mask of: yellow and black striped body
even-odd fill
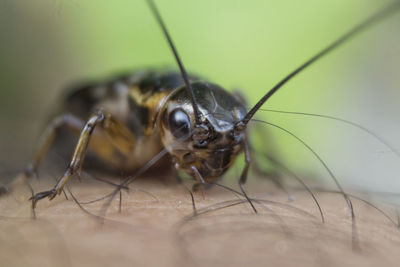
[[[97,128],[91,138],[89,145],[89,157],[100,159],[104,167],[126,172],[131,172],[141,167],[152,159],[158,153],[165,148],[175,167],[184,171],[193,176],[192,168],[195,167],[206,180],[211,181],[220,177],[232,164],[236,156],[241,152],[244,134],[234,135],[234,124],[245,116],[246,110],[240,100],[217,85],[201,81],[197,76],[189,76],[197,100],[203,124],[209,134],[204,143],[196,143],[191,137],[184,140],[177,135],[175,126],[171,124],[172,116],[177,111],[187,117],[187,130],[193,130],[195,121],[191,104],[180,73],[168,71],[142,71],[103,83],[93,84],[82,87],[68,96],[66,103],[66,111],[84,122],[98,109],[113,118],[118,123],[107,127],[107,135],[102,128]]]
[[[89,160],[104,164],[106,169],[119,170],[117,171],[131,172],[138,169],[155,156],[162,148],[160,133],[157,128],[156,122],[161,105],[167,96],[175,89],[183,86],[183,81],[179,73],[170,71],[154,71],[148,70],[134,73],[115,79],[101,83],[93,83],[76,89],[67,97],[66,102],[65,112],[69,113],[85,122],[93,112],[100,109],[106,113],[111,115],[129,130],[133,138],[133,142],[127,142],[115,140],[109,140],[118,138],[117,134],[111,138],[103,134],[101,129],[97,129],[89,144]],[[121,151],[113,146],[112,142],[119,142],[126,147],[126,153],[121,153]],[[193,81],[198,79],[192,76]]]

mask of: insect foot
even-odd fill
[[[38,201],[46,197],[47,197],[51,200],[55,198],[56,197],[58,193],[56,189],[51,189],[53,190],[45,191],[41,192],[36,194],[28,200],[32,200],[33,208],[35,208]]]

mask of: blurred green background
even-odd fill
[[[58,107],[65,86],[81,81],[104,79],[118,73],[147,67],[176,65],[164,38],[149,9],[143,0],[123,0],[119,1],[93,0],[84,1],[72,0],[0,0],[0,74],[0,97],[1,147],[0,160],[4,168],[20,168],[30,159],[45,123]],[[211,1],[157,0],[157,4],[189,72],[199,74],[228,89],[240,88],[252,105],[270,88],[285,75],[340,35],[390,2],[381,0],[337,0],[331,1],[309,0],[296,1],[292,0],[269,1],[263,0],[238,1],[226,0]],[[400,149],[398,120],[400,95],[399,91],[400,81],[400,15],[396,15],[362,34],[306,70],[278,92],[264,107],[285,110],[321,113],[347,118],[373,129],[396,147]],[[258,116],[287,128],[297,134],[316,149],[343,182],[366,186],[376,189],[399,190],[400,162],[389,150],[364,133],[333,121],[259,112]],[[258,146],[273,146],[273,150],[294,170],[323,178],[327,177],[320,165],[303,146],[287,135],[274,129],[269,129],[271,134],[269,142]]]

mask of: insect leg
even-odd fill
[[[34,157],[32,162],[26,167],[24,171],[20,174],[8,184],[0,187],[0,195],[7,193],[11,191],[19,184],[25,183],[29,179],[37,174],[37,170],[51,147],[59,131],[62,127],[66,127],[76,133],[79,133],[84,123],[79,119],[69,114],[66,114],[61,116],[54,119],[48,126],[42,136],[39,148]]]
[[[243,194],[251,206],[255,213],[257,213],[257,211],[255,207],[250,199],[244,189],[244,184],[246,183],[247,179],[248,172],[250,165],[251,161],[251,157],[250,148],[248,142],[245,140],[243,143],[244,148],[245,164],[245,165],[240,178],[239,181],[239,186]]]
[[[193,215],[196,216],[197,214],[197,210],[194,197],[192,190],[187,187],[183,182],[183,180],[179,173],[177,171],[175,175],[175,176],[177,179],[178,184],[182,185],[186,191],[190,194],[191,198],[192,205],[193,211]]]
[[[134,138],[133,134],[109,114],[105,114],[103,111],[99,110],[88,119],[82,130],[71,160],[67,169],[63,176],[58,181],[54,188],[51,190],[38,193],[32,198],[34,205],[36,204],[38,200],[48,197],[52,199],[57,195],[61,193],[65,185],[73,175],[79,175],[86,153],[87,149],[95,128],[99,126],[105,131],[107,139],[102,138],[101,140],[105,143],[111,140],[112,145],[120,152],[125,155],[133,151],[135,138]],[[93,147],[95,151],[101,151],[100,147],[97,148]]]
[[[277,172],[273,170],[266,171],[261,168],[258,163],[255,159],[252,163],[253,170],[259,175],[269,180],[275,185],[286,193],[289,201],[290,201],[294,200],[292,196],[285,186],[281,180],[279,176],[280,174]],[[247,100],[245,96],[242,92],[244,91],[236,88],[233,92],[233,95],[242,103],[247,107]],[[263,127],[259,130],[264,131]],[[250,149],[251,151],[255,151],[251,148]]]

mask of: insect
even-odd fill
[[[240,98],[226,91],[218,85],[205,81],[201,78],[187,73],[163,21],[153,1],[149,0],[148,3],[162,29],[179,67],[179,72],[154,70],[138,72],[97,84],[91,84],[76,90],[66,100],[66,113],[55,119],[49,126],[45,134],[44,142],[32,163],[20,177],[27,180],[34,174],[52,143],[59,129],[66,127],[79,136],[72,158],[65,173],[51,190],[41,192],[31,197],[34,205],[40,200],[47,197],[52,199],[59,195],[72,176],[79,174],[89,148],[95,157],[111,168],[131,172],[147,169],[163,156],[169,156],[173,161],[175,168],[182,170],[191,176],[200,184],[214,184],[232,165],[239,154],[245,153],[245,165],[239,180],[241,192],[256,213],[257,210],[252,201],[247,195],[244,186],[252,159],[246,130],[249,123],[263,104],[295,76],[319,59],[362,31],[393,14],[400,6],[397,2],[375,14],[354,28],[300,66],[279,82],[248,110]],[[354,217],[351,201],[329,169],[316,154],[327,169],[342,193]],[[129,182],[130,177],[122,183],[121,187]],[[10,188],[4,187],[2,191],[7,192]]]

